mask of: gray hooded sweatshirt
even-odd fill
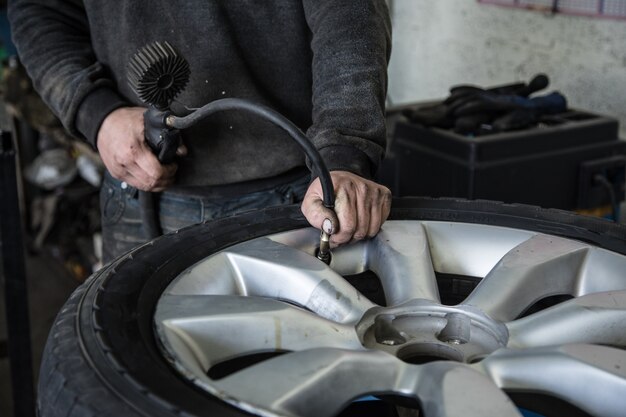
[[[138,49],[155,41],[168,41],[190,64],[190,81],[171,107],[175,114],[185,114],[185,107],[199,107],[213,100],[229,97],[245,98],[274,108],[302,128],[320,152],[330,170],[347,170],[367,178],[373,175],[384,153],[385,139],[384,103],[386,92],[391,28],[385,0],[197,0],[183,1],[161,0],[14,0],[9,3],[9,18],[19,55],[40,94],[70,132],[85,139],[95,147],[98,129],[106,115],[118,107],[142,104],[129,87],[126,76],[128,62]],[[241,183],[252,180],[275,178],[305,165],[305,158],[294,142],[280,129],[252,115],[235,110],[213,115],[182,134],[190,154],[180,160],[175,187],[193,187]]]

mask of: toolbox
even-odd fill
[[[387,154],[378,179],[390,188],[395,196],[409,196],[454,197],[495,200],[512,203],[523,203],[570,210],[595,208],[610,203],[610,189],[597,182],[597,175],[603,176],[612,186],[615,198],[621,201],[624,197],[624,174],[626,143],[618,138],[619,123],[616,119],[578,110],[572,110],[552,116],[541,124],[529,129],[476,136],[464,136],[447,129],[425,127],[410,122],[401,115],[405,107],[387,112],[390,131]]]

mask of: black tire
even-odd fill
[[[97,273],[74,292],[59,314],[51,331],[43,356],[38,389],[38,412],[41,417],[77,416],[212,416],[229,417],[249,415],[201,391],[180,377],[169,366],[156,346],[152,328],[153,310],[160,295],[171,280],[191,264],[228,246],[257,237],[307,226],[297,206],[291,206],[248,213],[240,216],[195,226],[165,236],[131,251]],[[448,199],[406,198],[394,201],[391,219],[436,220],[488,224],[536,231],[579,240],[626,255],[626,228],[600,219],[580,216],[570,212],[484,201],[468,201]]]

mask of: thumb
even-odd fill
[[[330,235],[336,232],[339,228],[339,224],[337,216],[333,209],[325,207],[321,198],[317,196],[311,196],[307,195],[304,199],[301,208],[302,212],[307,220],[312,226],[325,232]]]

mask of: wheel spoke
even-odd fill
[[[578,294],[581,295],[593,293],[620,290],[624,289],[626,285],[623,271],[626,271],[626,257],[609,251],[597,248],[593,248],[585,261],[584,269],[581,272],[581,278],[578,287]]]
[[[626,347],[626,291],[620,291],[591,294],[573,299],[543,311],[507,324],[510,336],[508,347],[533,347],[566,344],[571,343],[591,343]]]
[[[508,252],[488,274],[464,303],[476,306],[496,320],[509,321],[514,319],[527,308],[540,299],[548,296],[562,294],[575,294],[580,271],[584,262],[589,247],[581,243],[545,235],[536,235]]]
[[[537,233],[504,228],[488,227],[478,224],[430,221],[422,222],[428,233],[431,254],[435,271],[451,274],[475,277],[484,277],[509,250],[529,239]]]
[[[420,376],[417,387],[417,394],[421,401],[425,417],[451,417],[455,416],[476,417],[521,417],[521,415],[510,399],[487,377],[483,374],[462,364],[449,362],[433,362],[420,367]]]
[[[432,363],[424,366],[408,365],[389,355],[376,351],[353,352],[335,349],[317,349],[284,355],[246,369],[216,382],[215,386],[222,392],[228,393],[231,400],[242,406],[239,400],[245,398],[248,407],[275,410],[281,413],[306,417],[329,416],[337,413],[351,401],[361,396],[375,394],[395,394],[417,398],[423,406],[425,417],[449,417],[463,415],[470,417],[516,417],[520,415],[509,399],[484,375],[464,365],[447,362]],[[489,398],[489,401],[476,401],[476,398]]]
[[[626,392],[626,357],[623,350],[602,346],[578,344],[559,347],[551,347],[521,350],[503,350],[491,355],[480,364],[496,383],[504,390],[524,391],[547,394],[561,399],[594,416],[613,417],[623,416],[626,403],[624,396]]]
[[[333,416],[352,400],[368,394],[393,390],[402,363],[389,355],[375,351],[354,352],[332,349],[317,349],[301,352],[297,352],[284,355],[246,369],[216,382],[217,388],[237,399],[242,399],[256,407],[304,417]]]
[[[377,273],[384,289],[388,306],[397,305],[412,299],[426,299],[438,302],[440,299],[429,249],[428,238],[423,226],[419,223],[411,222],[395,222],[384,225],[380,233],[369,244],[368,252],[370,269]]]
[[[374,304],[361,294],[342,277],[322,262],[304,252],[266,238],[251,241],[233,247],[193,267],[185,278],[181,280],[170,290],[170,294],[234,294],[265,297],[285,300],[307,308],[325,318],[341,323],[354,323]]]
[[[155,315],[158,329],[164,335],[171,345],[185,344],[188,351],[194,353],[187,360],[195,360],[200,367],[206,371],[211,366],[224,360],[251,353],[266,351],[285,351],[309,349],[324,346],[351,349],[362,349],[354,327],[335,323],[304,310],[279,301],[256,297],[196,295],[169,295],[162,298]]]

